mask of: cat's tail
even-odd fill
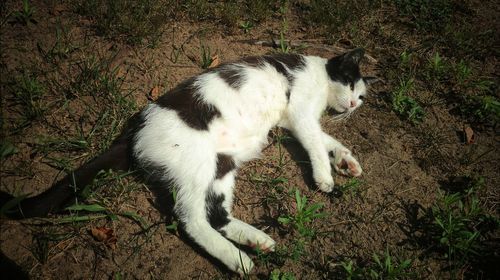
[[[20,219],[32,217],[42,217],[52,212],[60,211],[73,202],[83,188],[91,183],[100,170],[127,170],[130,168],[129,147],[129,141],[125,136],[115,141],[107,151],[91,160],[86,163],[59,181],[47,190],[38,195],[24,199],[16,198],[9,194],[4,192],[0,192],[0,207],[2,214],[12,219]]]

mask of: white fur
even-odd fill
[[[337,141],[322,131],[319,121],[323,111],[329,106],[340,112],[352,111],[361,105],[362,101],[358,98],[366,92],[364,81],[360,80],[355,86],[354,92],[344,85],[331,81],[325,70],[326,59],[306,56],[304,68],[293,73],[294,79],[289,102],[285,93],[290,85],[287,79],[270,65],[258,68],[241,65],[225,67],[236,67],[242,71],[243,83],[237,91],[218,76],[217,72],[208,72],[197,77],[195,83],[201,101],[211,104],[221,112],[222,117],[214,119],[209,125],[208,130],[197,130],[190,127],[180,118],[175,111],[166,109],[154,104],[149,105],[142,113],[145,120],[144,128],[137,133],[134,151],[136,158],[153,163],[166,169],[165,177],[172,179],[177,189],[177,201],[175,207],[180,219],[185,223],[185,230],[199,245],[234,271],[241,273],[250,271],[253,266],[251,259],[213,228],[207,220],[205,195],[209,189],[225,197],[223,207],[231,214],[235,171],[230,172],[220,179],[215,180],[217,154],[222,153],[231,156],[238,165],[260,156],[261,149],[266,145],[269,130],[277,125],[290,129],[310,155],[314,178],[321,190],[329,193],[335,184],[330,170],[332,163],[338,172],[358,176],[362,173],[359,163],[353,158],[350,151]],[[228,239],[238,243],[259,247],[264,250],[273,250],[275,243],[267,234],[231,216],[230,222],[222,228]],[[350,167],[346,170],[342,169],[343,162]],[[334,157],[330,159],[328,153],[334,151]],[[356,107],[349,106],[354,100]]]

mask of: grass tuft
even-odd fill
[[[402,117],[414,124],[420,123],[423,119],[425,114],[424,109],[419,105],[417,101],[408,95],[412,90],[414,86],[414,79],[404,79],[400,81],[399,86],[393,91],[392,96],[392,109]]]
[[[154,46],[159,39],[163,32],[163,27],[170,15],[170,6],[175,5],[175,1],[127,0],[112,0],[108,1],[92,0],[75,0],[76,11],[80,14],[89,18],[93,21],[94,28],[97,34],[110,38],[122,40],[130,44],[135,45],[147,43],[150,46]]]

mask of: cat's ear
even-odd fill
[[[349,52],[345,53],[344,57],[352,60],[354,63],[359,64],[361,60],[364,56],[365,51],[361,48],[357,48]]]
[[[367,77],[363,77],[363,81],[364,81],[366,85],[370,85],[375,83],[381,81],[378,77],[372,76],[365,76]]]

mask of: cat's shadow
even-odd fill
[[[307,187],[313,190],[317,190],[318,189],[313,178],[312,168],[309,156],[307,152],[297,139],[292,136],[291,132],[287,131],[288,130],[283,130],[286,137],[281,143],[290,155],[292,160],[297,164],[300,169],[303,180]]]

